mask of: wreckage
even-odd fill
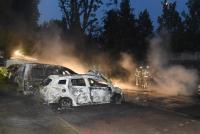
[[[96,71],[91,71],[87,74],[78,74],[65,76],[53,75],[49,76],[48,78],[44,80],[40,87],[40,94],[42,99],[48,104],[58,104],[58,106],[62,109],[66,109],[71,107],[74,106],[89,105],[94,104],[115,103],[121,103],[123,100],[123,94],[121,89],[117,87],[114,87],[111,82],[100,73]]]
[[[24,93],[22,94],[27,95],[34,94],[38,89],[38,87],[42,81],[50,75],[67,75],[76,74],[75,72],[67,68],[61,66],[55,65],[44,64],[34,63],[27,63],[19,66],[17,70],[15,72],[15,76],[13,79],[14,82],[18,84],[18,91]]]
[[[0,67],[1,67],[5,66],[5,62],[6,60],[4,56],[5,55],[3,51],[0,50]]]
[[[5,66],[5,58],[1,56],[0,57],[0,67]]]
[[[68,68],[62,66],[36,63],[38,62],[34,61],[24,60],[14,58],[7,61],[6,65],[8,69],[10,75],[9,76],[12,81],[18,84],[18,91],[26,95],[38,95],[48,104],[59,104],[59,108],[65,109],[73,106],[77,106],[93,104],[114,103],[120,103],[123,99],[123,94],[121,89],[117,87],[114,87],[111,81],[98,71],[90,71],[86,74],[78,74]]]

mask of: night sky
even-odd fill
[[[139,13],[139,12],[145,10],[143,9],[147,9],[150,13],[150,15],[154,24],[154,26],[157,26],[157,16],[159,16],[161,14],[162,10],[161,1],[163,0],[131,0],[131,5],[133,9],[134,7],[134,12],[137,16]],[[40,15],[39,24],[40,22],[40,24],[45,21],[47,21],[51,19],[57,19],[61,18],[62,15],[58,6],[58,0],[41,0],[39,7],[41,17]],[[187,11],[187,8],[185,4],[188,1],[186,0],[168,0],[171,1],[177,1],[177,8],[179,12],[183,12],[181,11],[185,10]],[[100,22],[102,21],[103,14],[105,13],[108,8],[105,6],[100,9],[99,8],[98,14]],[[109,0],[105,0],[103,1],[107,1]]]

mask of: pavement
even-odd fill
[[[33,97],[27,97],[15,94],[14,92],[10,93],[0,93],[0,134],[79,134],[77,133],[84,134],[170,134],[200,134],[200,111],[199,104],[194,101],[187,101],[188,103],[184,102],[185,98],[181,100],[181,97],[163,98],[164,97],[150,98],[143,94],[127,93],[125,98],[130,101],[124,104],[118,105],[110,104],[102,105],[98,105],[78,107],[65,111],[53,111],[50,107],[43,104]],[[165,105],[169,103],[169,107]],[[0,89],[1,92],[1,86]]]
[[[55,115],[49,108],[45,107],[38,102],[33,99],[33,98],[18,96],[10,96],[8,97],[1,97],[0,102],[0,134],[78,134],[78,131],[69,124],[56,116]]]
[[[167,133],[174,134],[198,134],[200,131],[200,122],[191,117],[176,113],[168,111],[164,111],[155,109],[151,107],[138,106],[133,104],[125,104],[117,106],[109,105],[102,105],[90,107],[84,107],[75,109],[70,112],[60,113],[60,117],[71,124],[81,132],[79,133],[86,134],[141,134],[169,134]]]

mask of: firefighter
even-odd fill
[[[140,69],[136,68],[135,75],[135,80],[136,84],[135,82],[136,86],[139,86],[139,70]]]
[[[138,68],[136,68],[135,76],[136,80],[136,86],[141,86],[142,82],[142,73],[143,67],[141,66]]]
[[[145,66],[147,67],[144,69],[143,68],[142,75],[142,86],[144,89],[148,88],[149,84],[150,74],[149,70],[149,66]]]

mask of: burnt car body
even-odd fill
[[[41,98],[43,99],[45,103],[50,104],[57,104],[58,107],[62,109],[66,109],[75,106],[89,105],[96,104],[115,103],[120,104],[123,100],[123,94],[121,89],[117,87],[116,87],[111,83],[99,75],[91,72],[87,74],[80,74],[65,76],[52,75],[45,79],[41,85],[40,90],[39,90]]]
[[[10,66],[18,65],[21,65],[30,63],[34,63],[31,61],[29,61],[21,59],[11,59],[13,58],[6,60],[5,64],[8,69]]]
[[[35,62],[22,59],[15,58],[11,58],[11,59],[6,60],[5,65],[7,67],[8,73],[8,77],[11,82],[16,82],[16,78],[18,74],[17,73],[18,70],[22,65],[31,63],[35,63]]]
[[[35,63],[28,63],[20,66],[17,71],[16,74],[14,81],[15,82],[18,84],[18,91],[23,93],[25,95],[30,95],[35,93],[38,89],[38,87],[42,81],[50,75],[69,75],[76,74],[75,72],[65,67],[60,66],[56,65],[43,64]]]
[[[17,75],[17,72],[21,65],[19,64],[13,64],[7,67],[8,73],[8,77],[11,82],[14,82]]]
[[[5,63],[6,61],[4,57],[0,56],[0,67],[5,66]]]

